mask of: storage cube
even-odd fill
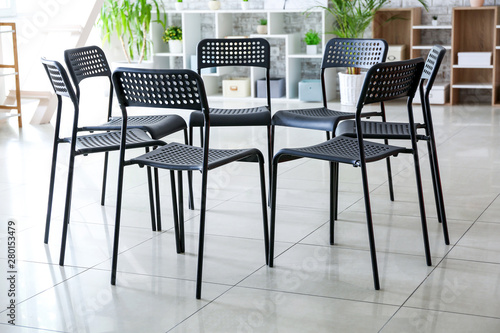
[[[191,55],[191,70],[198,72],[197,71],[197,56],[195,55]],[[212,68],[204,68],[201,70],[201,74],[205,74],[214,73],[216,72],[216,68],[214,67],[210,67]]]
[[[387,57],[386,60],[387,62],[405,60],[405,54],[406,46],[404,45],[390,45],[388,49]]]
[[[461,66],[487,66],[491,65],[491,62],[492,52],[458,52],[458,65]]]
[[[446,83],[435,83],[432,88],[429,94],[429,102],[432,104],[444,104],[448,102],[449,95],[450,95],[449,89],[450,85]],[[417,89],[413,102],[416,103],[421,103],[420,98],[420,94],[418,90]]]
[[[233,78],[229,79],[223,80],[223,97],[246,97],[250,96],[250,78]]]
[[[285,78],[270,78],[270,92],[271,98],[279,98],[285,96]],[[266,79],[260,79],[256,81],[256,97],[261,98],[266,98],[267,96],[266,83]]]
[[[310,79],[308,80],[301,80],[299,83],[299,100],[307,102],[318,102],[322,101],[322,95],[321,84],[320,80],[316,79]]]

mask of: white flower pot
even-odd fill
[[[241,5],[242,10],[248,10],[249,6],[248,1],[243,1],[242,0]]]
[[[438,25],[438,21],[436,20],[432,20],[431,23],[432,21],[432,26],[437,26]]]
[[[182,53],[182,41],[180,40],[171,40],[169,41],[168,41],[170,52],[171,53]]]
[[[317,53],[317,45],[306,45],[306,54],[311,55],[316,55]]]
[[[257,33],[260,34],[267,34],[267,25],[258,25],[257,28]]]
[[[175,2],[175,8],[177,11],[181,11],[183,8],[183,2]]]
[[[209,9],[213,10],[217,10],[220,9],[220,1],[212,0],[213,1],[209,1],[208,4]]]
[[[364,71],[360,74],[348,74],[339,72],[340,101],[342,105],[350,105],[352,106],[357,104],[366,74]]]

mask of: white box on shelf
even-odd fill
[[[405,55],[406,45],[390,45],[388,49],[387,57],[386,60],[387,62],[392,61],[396,61],[405,60]]]
[[[285,83],[285,78],[270,78],[270,91],[271,98],[280,98],[286,95]],[[256,98],[267,98],[266,83],[266,79],[260,79],[256,81]]]
[[[322,101],[322,96],[321,81],[318,79],[305,79],[307,80],[302,80],[298,83],[299,91],[299,100],[307,102],[318,102]]]
[[[448,102],[448,99],[450,94],[449,90],[450,86],[448,83],[435,83],[432,88],[429,94],[429,100],[430,104],[444,104]],[[412,102],[416,103],[420,103],[420,94],[418,89]]]
[[[250,96],[250,78],[232,78],[223,80],[223,97],[246,97]]]
[[[492,52],[458,52],[458,65],[461,66],[490,66],[491,62]]]

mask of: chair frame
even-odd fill
[[[127,130],[127,108],[136,106],[177,109],[181,111],[201,111],[204,117],[203,136],[204,142],[202,147],[197,147],[175,143],[168,144],[144,155],[129,160],[125,160],[125,137],[122,135],[119,163],[116,214],[111,279],[111,284],[116,285],[119,239],[124,171],[126,165],[137,164],[141,166],[148,166],[170,170],[174,211],[174,229],[178,254],[184,252],[184,241],[182,191],[182,171],[192,172],[198,170],[202,173],[201,189],[200,222],[196,292],[196,299],[201,298],[207,191],[208,171],[231,162],[240,161],[259,161],[259,166],[264,233],[265,259],[267,264],[269,252],[268,243],[268,228],[264,158],[261,152],[257,149],[238,149],[234,150],[220,149],[215,150],[209,149],[210,129],[210,116],[209,107],[202,78],[196,72],[189,70],[157,70],[118,68],[113,74],[112,79],[123,117],[122,128],[122,134]],[[178,171],[179,198],[175,196],[174,171]],[[164,162],[169,158],[172,151],[181,152],[176,162]],[[184,162],[187,158],[191,162]]]
[[[273,266],[275,228],[276,216],[276,203],[278,163],[305,157],[323,160],[333,163],[347,163],[360,168],[362,179],[369,242],[371,258],[373,279],[375,289],[379,290],[380,286],[374,236],[367,171],[366,166],[367,162],[372,162],[402,153],[409,153],[413,155],[420,209],[423,239],[427,265],[432,265],[429,243],[421,178],[415,130],[411,131],[412,149],[369,142],[364,139],[361,124],[362,110],[365,105],[405,97],[407,98],[407,108],[410,128],[415,129],[414,124],[412,104],[413,98],[418,86],[424,63],[423,59],[419,58],[405,61],[389,63],[380,63],[373,66],[368,72],[365,79],[360,97],[357,104],[355,118],[357,133],[357,138],[338,136],[315,146],[292,149],[288,148],[282,149],[273,157],[273,172],[271,190],[271,206],[269,266]],[[333,245],[334,233],[334,220],[330,220],[330,240]],[[351,155],[342,152],[347,145],[353,146]],[[398,82],[393,78],[397,76]]]

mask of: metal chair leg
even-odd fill
[[[148,188],[149,199],[150,207],[150,213],[151,219],[152,231],[157,231],[155,214],[154,193],[152,182],[152,176],[151,169],[150,167],[146,167],[147,172]],[[146,153],[148,153],[150,148],[146,148]]]
[[[77,140],[73,140],[71,146],[71,150],[68,171],[67,185],[66,194],[65,208],[63,222],[63,227],[61,244],[60,253],[59,265],[64,267],[65,251],[66,243],[68,227],[70,218],[71,206],[72,194],[73,180],[74,170],[75,150],[75,146],[74,142]]]
[[[201,193],[200,214],[200,223],[199,238],[198,261],[197,275],[196,290],[196,300],[201,298],[202,281],[203,259],[204,252],[205,220],[206,216],[207,184],[208,179],[207,170],[203,170],[202,175],[202,189]]]
[[[48,201],[45,232],[44,239],[44,244],[48,244],[50,229],[51,216],[53,201],[55,181],[56,168],[57,162],[58,145],[57,138],[55,138],[54,143],[51,171],[50,178],[49,192]]]
[[[193,186],[193,182],[192,171],[188,171],[188,175],[189,199],[188,207],[190,210],[194,210],[194,201]],[[185,144],[188,145],[192,142],[192,138],[188,138],[188,134],[186,129],[184,129],[184,136]],[[191,134],[192,136],[192,131]]]
[[[159,181],[159,177],[158,170],[159,169],[155,168],[153,169],[154,179],[155,190],[156,204],[156,219],[157,231],[161,231],[162,229],[161,216],[161,207],[160,196]]]
[[[184,218],[184,210],[183,189],[183,182],[182,171],[178,171],[178,197],[179,207],[178,211],[179,217],[178,224],[179,222],[179,234],[181,250],[181,254],[185,252],[185,242],[184,223],[185,219]]]
[[[268,222],[267,209],[266,190],[266,186],[264,166],[264,161],[263,157],[259,156],[260,162],[259,160],[259,165],[261,192],[261,198],[263,218],[264,239],[265,245],[265,260],[267,265],[269,261],[269,239]]]
[[[120,152],[120,157],[118,177],[117,194],[117,198],[115,220],[115,225],[113,247],[112,259],[111,278],[111,284],[114,285],[116,284],[117,262],[118,258],[119,238],[121,218],[121,212],[123,189],[124,167],[124,152]]]
[[[273,158],[273,174],[271,178],[272,181],[271,186],[271,207],[270,220],[269,243],[269,258],[268,263],[269,267],[273,267],[274,263],[274,248],[275,232],[276,210],[277,183],[277,179],[278,163],[281,156],[279,154]]]
[[[176,190],[175,172],[172,169],[170,172],[171,187],[172,201],[173,212],[174,226],[174,230],[176,242],[176,249],[177,253],[183,253],[180,237],[179,228],[179,223],[178,206]]]
[[[104,206],[105,204],[106,187],[107,183],[107,173],[108,167],[109,153],[107,152],[105,152],[104,160],[103,173],[102,187],[101,196],[101,206]]]

